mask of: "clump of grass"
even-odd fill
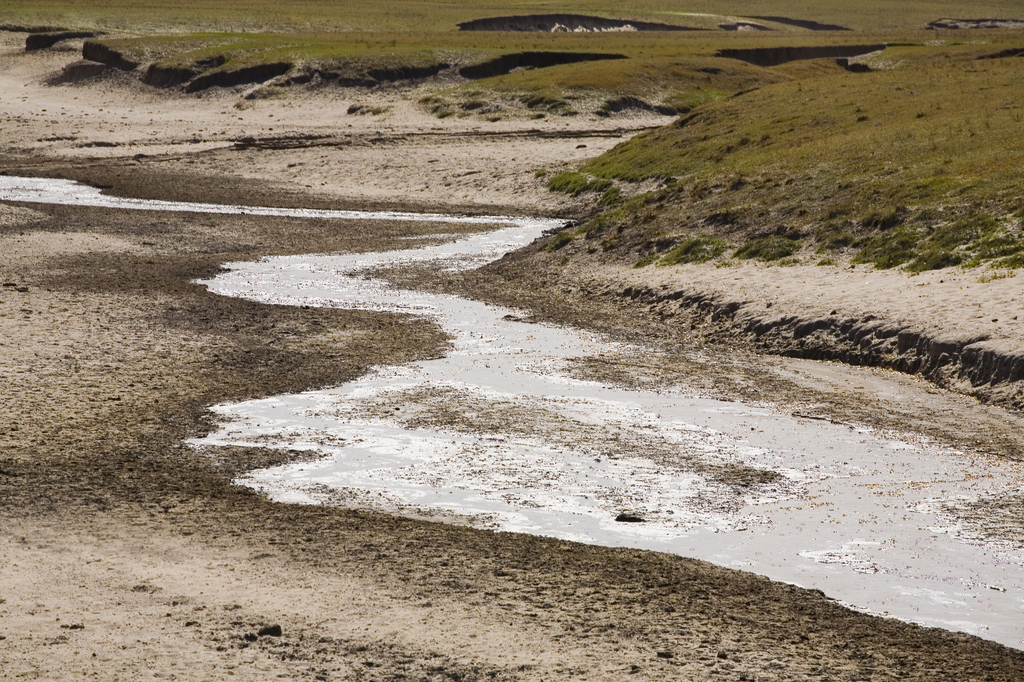
[[[560,231],[546,248],[547,252],[553,252],[562,248],[574,240],[574,235],[567,231]]]
[[[576,196],[588,192],[603,192],[612,186],[612,181],[601,178],[593,178],[583,173],[572,171],[566,171],[556,175],[548,181],[548,188],[553,191],[557,191]]]
[[[752,240],[735,251],[734,257],[740,259],[755,259],[770,262],[790,257],[801,248],[803,242],[784,236],[772,236]]]
[[[816,231],[815,235],[815,241],[818,245],[817,250],[818,253],[824,253],[828,251],[837,251],[855,246],[859,241],[857,237],[843,229],[833,226],[826,226]]]
[[[441,119],[449,117],[456,113],[456,108],[454,104],[446,99],[435,95],[422,97],[419,101],[430,113]]]
[[[978,277],[977,281],[980,283],[984,283],[1015,277],[1017,272],[1013,269],[1004,269],[1000,270],[995,270],[985,273]]]
[[[704,234],[689,238],[678,245],[661,258],[658,264],[662,266],[691,263],[704,263],[719,257],[730,248],[730,244],[725,240]]]
[[[913,259],[915,255],[915,249],[919,240],[919,236],[915,227],[905,226],[900,228],[869,238],[854,258],[854,263],[872,263],[876,269],[885,269],[895,267],[903,264]]]
[[[826,257],[819,260],[816,264],[818,266],[833,266],[838,265],[838,261],[834,258],[830,257]]]
[[[539,179],[544,177],[548,174],[548,170],[544,168],[539,169],[534,172],[534,177]]]
[[[617,187],[609,187],[602,195],[599,201],[600,206],[611,207],[616,206],[621,204],[623,200],[621,190]]]
[[[571,112],[572,108],[570,102],[562,97],[542,92],[524,96],[520,99],[528,109],[543,111],[550,113],[556,113],[567,114]]]
[[[961,265],[976,267],[984,262],[993,261],[1004,267],[1013,268],[1024,266],[1024,241],[1018,231],[1007,228],[1002,221],[986,216],[974,216],[948,222],[935,227],[906,225],[868,239],[853,260],[860,263],[872,263],[876,268],[883,269],[904,265],[908,272],[919,272]]]
[[[657,254],[650,254],[643,257],[634,264],[633,267],[635,269],[639,269],[647,266],[651,264],[657,260]]]

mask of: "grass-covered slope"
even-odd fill
[[[982,58],[1024,41],[1019,37],[984,44],[892,46],[869,62],[876,72],[854,73],[822,67],[817,75],[805,64],[805,75],[701,106],[674,124],[626,142],[580,168],[584,180],[606,192],[609,180],[624,186],[655,177],[663,186],[602,214],[579,230],[591,239],[599,237],[603,251],[644,264],[677,262],[693,239],[729,245],[714,256],[811,263],[839,252],[883,268],[903,265],[911,271],[985,262],[1013,267],[1024,265],[1024,132],[1024,57]]]

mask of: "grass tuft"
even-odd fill
[[[556,175],[549,180],[547,185],[550,190],[561,192],[575,196],[588,192],[603,192],[611,188],[612,184],[610,180],[599,178],[593,178],[583,173],[572,171],[566,171]]]
[[[783,236],[772,236],[751,240],[738,249],[734,255],[735,258],[748,260],[755,259],[768,262],[781,260],[789,257],[796,253],[802,246],[802,242]]]
[[[692,263],[704,263],[719,257],[730,248],[730,244],[724,240],[710,235],[700,234],[685,240],[662,257],[657,265],[664,266]]]

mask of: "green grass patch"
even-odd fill
[[[704,104],[675,123],[635,137],[580,167],[582,175],[625,183],[662,179],[657,201],[626,205],[616,220],[629,226],[620,243],[636,249],[657,233],[676,233],[680,224],[706,228],[716,236],[743,245],[734,257],[776,261],[794,256],[794,244],[775,238],[749,240],[759,225],[784,225],[823,255],[842,251],[879,268],[902,266],[911,271],[990,262],[1014,268],[1024,260],[1020,219],[1012,217],[1021,210],[1020,187],[1024,186],[1024,145],[1019,144],[1024,123],[1024,104],[1019,101],[1019,83],[1024,75],[1024,59],[977,59],[1016,42],[1012,34],[987,34],[986,43],[934,44],[916,40],[886,50],[886,70],[854,75],[822,63],[822,70],[798,78],[766,84],[754,90]]]
[[[854,259],[854,263],[872,263],[876,268],[883,269],[899,266],[912,260],[915,256],[917,244],[920,238],[917,230],[912,227],[903,227],[869,238]]]
[[[573,241],[574,235],[567,231],[560,231],[546,248],[547,251],[552,252],[557,251]]]
[[[547,185],[550,190],[577,196],[586,192],[603,192],[611,188],[612,184],[610,180],[590,177],[582,173],[573,171],[566,171],[556,175],[549,180]]]
[[[598,203],[602,206],[607,207],[612,207],[620,205],[623,201],[621,190],[617,187],[610,187],[604,191]]]
[[[704,263],[719,257],[729,249],[730,245],[727,241],[713,236],[701,234],[687,239],[675,247],[661,258],[657,265],[664,266],[692,263]]]
[[[802,245],[800,241],[781,236],[771,236],[752,240],[741,247],[734,254],[735,258],[744,260],[755,259],[767,262],[776,261],[790,257],[800,249]]]

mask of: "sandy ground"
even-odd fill
[[[209,431],[208,404],[337,384],[382,361],[401,362],[443,353],[447,340],[428,322],[393,315],[269,306],[213,296],[191,281],[214,273],[223,262],[275,254],[392,248],[453,231],[452,226],[379,223],[371,231],[327,222],[120,212],[41,206],[0,207],[0,398],[0,674],[11,679],[537,679],[830,679],[1015,680],[1024,678],[1024,654],[975,638],[850,612],[817,593],[681,557],[594,547],[345,509],[276,505],[229,482],[238,473],[301,456],[249,448],[200,453],[181,446],[182,439]],[[377,118],[343,113],[367,93],[333,92],[250,103],[231,91],[193,99],[158,93],[121,78],[86,86],[47,87],[43,80],[76,56],[71,50],[25,55],[17,48],[23,36],[7,35],[0,51],[0,166],[4,171],[78,178],[132,196],[309,206],[387,205],[569,214],[582,208],[543,190],[533,171],[592,156],[619,141],[608,130],[653,125],[659,120],[563,120],[495,124],[432,119],[384,92],[392,111]],[[941,392],[930,393],[910,379],[791,361],[767,363],[739,346],[719,359],[720,374],[695,376],[684,355],[658,369],[642,362],[613,366],[582,359],[580,371],[628,381],[672,381],[797,404],[832,405],[864,421],[956,433],[958,409],[1013,441],[1016,418]],[[620,306],[579,303],[553,279],[533,289],[486,274],[454,283],[496,300],[515,298],[537,305],[537,315],[597,327],[626,338],[645,337],[668,354],[686,338]],[[235,139],[297,137],[313,131],[327,141],[313,146],[235,149]],[[884,403],[851,399],[850,376],[877,391],[903,391],[895,417]]]

